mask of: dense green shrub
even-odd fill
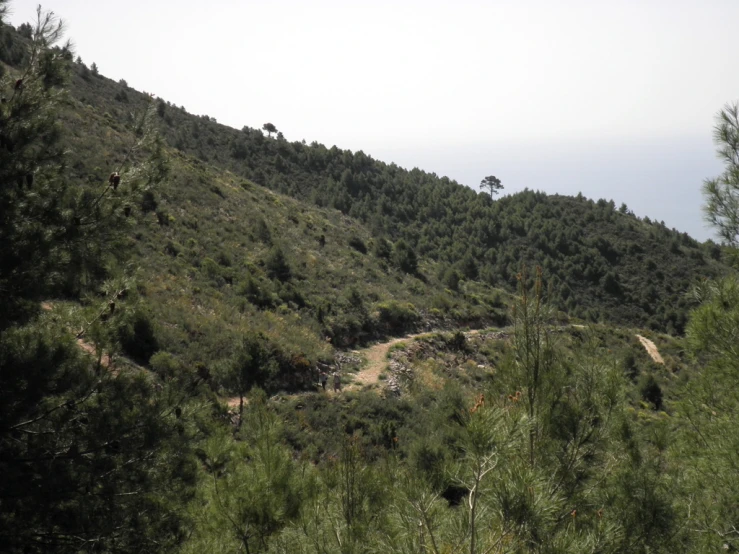
[[[393,300],[377,304],[378,320],[380,327],[385,333],[394,334],[404,333],[412,329],[419,322],[420,317],[412,303],[401,303]]]
[[[379,258],[389,260],[392,254],[392,244],[387,240],[383,237],[379,237],[374,240],[373,254]]]
[[[290,279],[292,272],[287,259],[281,247],[276,244],[269,252],[265,261],[265,266],[270,277],[282,281],[286,281]]]
[[[458,291],[459,287],[460,277],[458,272],[453,268],[447,268],[443,275],[442,279],[445,286],[452,291]]]
[[[258,279],[247,273],[244,279],[239,285],[238,294],[246,297],[254,305],[262,309],[272,308],[275,304],[275,296],[272,290],[271,283]]]
[[[407,273],[416,273],[418,266],[418,259],[413,249],[402,239],[395,244],[392,255],[392,260],[396,267]]]
[[[159,350],[159,346],[154,327],[152,316],[150,311],[143,308],[139,308],[125,315],[123,319],[121,320],[117,330],[117,337],[123,351],[129,357],[142,365],[146,365],[154,354]]]
[[[167,352],[159,351],[152,356],[149,361],[149,365],[152,371],[158,375],[162,379],[166,380],[181,376],[182,368],[177,359]]]
[[[663,393],[659,384],[652,374],[647,374],[641,381],[639,387],[639,391],[642,398],[653,406],[655,410],[662,410]]]
[[[456,331],[450,335],[450,336],[447,340],[448,347],[454,351],[463,352],[467,350],[467,341],[464,333],[460,331]]]
[[[354,249],[363,254],[367,254],[367,247],[360,237],[352,236],[349,240],[348,245]]]

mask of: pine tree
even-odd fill
[[[703,302],[692,312],[686,333],[690,348],[703,362],[700,374],[695,375],[683,389],[679,408],[683,415],[683,441],[674,448],[683,467],[684,504],[693,508],[686,513],[690,528],[696,530],[696,541],[707,551],[716,551],[723,548],[728,551],[739,549],[739,534],[736,529],[739,518],[739,497],[736,486],[739,475],[739,394],[736,385],[739,374],[739,354],[736,349],[739,338],[739,280],[733,275],[716,282],[707,282],[695,289],[696,297]]]
[[[489,193],[491,198],[492,198],[501,191],[504,187],[501,182],[497,177],[493,176],[487,176],[481,181],[480,186],[481,189],[487,189]]]
[[[714,139],[717,145],[717,153],[719,157],[726,165],[724,172],[719,176],[705,181],[703,191],[707,202],[704,208],[707,221],[714,226],[725,243],[734,247],[739,246],[739,103],[726,105],[719,113],[716,118],[716,125],[714,131]]]
[[[110,273],[126,236],[126,203],[165,174],[160,148],[147,131],[150,113],[139,118],[126,162],[101,177],[99,187],[87,188],[70,181],[66,174],[63,138],[58,116],[72,54],[70,45],[58,46],[64,30],[60,20],[40,10],[30,39],[16,38],[27,52],[24,66],[10,70],[0,81],[4,101],[0,106],[0,287],[4,304],[0,316],[0,552],[154,552],[166,549],[182,538],[182,521],[170,503],[186,495],[195,477],[195,467],[188,453],[187,439],[191,432],[185,393],[173,385],[156,386],[147,371],[105,368],[116,347],[118,328],[134,295],[129,282]],[[72,319],[61,307],[42,301],[61,297],[79,301],[84,293],[93,300]],[[151,164],[133,163],[150,146],[153,156]],[[8,4],[0,0],[0,18]],[[91,357],[77,341],[95,354]]]
[[[700,305],[691,312],[686,331],[687,343],[691,352],[701,363],[701,371],[692,376],[679,390],[679,438],[672,447],[673,458],[680,467],[680,500],[686,528],[690,530],[691,552],[736,551],[739,547],[739,496],[736,485],[739,478],[739,395],[736,384],[739,374],[739,354],[736,348],[739,338],[739,281],[734,273],[717,281],[705,281],[693,288],[694,298]],[[739,103],[726,105],[718,114],[714,134],[718,155],[726,164],[724,172],[719,177],[705,180],[703,189],[706,218],[714,227],[727,246],[726,252],[736,263],[739,240]]]

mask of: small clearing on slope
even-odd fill
[[[642,344],[647,352],[653,360],[655,362],[664,365],[665,363],[654,342],[638,334],[634,336],[636,336]]]

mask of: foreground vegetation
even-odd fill
[[[65,94],[70,72],[85,82],[111,84],[74,62],[55,19],[40,12],[38,23],[16,30],[1,26],[0,109],[0,282],[5,308],[0,315],[0,552],[470,552],[607,552],[652,553],[733,551],[739,547],[737,342],[739,285],[734,271],[715,260],[722,252],[599,203],[527,193],[494,203],[441,178],[375,163],[365,157],[267,138],[242,130],[245,150],[230,149],[231,169],[253,174],[227,173],[216,142],[211,166],[186,151],[197,147],[181,136],[180,153],[169,153],[155,131],[162,121],[182,133],[171,107],[128,92],[114,100],[138,109],[131,118],[112,117]],[[277,388],[307,389],[315,362],[331,360],[333,348],[432,326],[474,325],[508,326],[496,334],[435,333],[392,349],[393,362],[403,366],[397,395],[375,390],[271,396]],[[731,105],[719,117],[717,138],[727,171],[705,185],[709,212],[731,249],[736,247],[739,122]],[[683,338],[607,324],[574,327],[554,308],[573,300],[572,311],[592,319],[613,305],[615,320],[686,332]],[[646,298],[638,291],[645,278],[638,268],[658,259],[664,272]],[[306,204],[258,186],[264,178],[272,188],[325,205],[327,198],[349,199],[339,212]],[[729,275],[694,287],[693,310],[679,293],[702,270]],[[653,337],[663,351],[665,364],[651,362],[633,335],[637,332]],[[231,415],[217,393],[245,395],[241,418]],[[604,243],[599,226],[633,241]],[[568,234],[558,235],[549,216],[569,221]],[[667,238],[675,243],[670,255],[652,254]],[[287,148],[267,172],[263,156]],[[437,185],[449,195],[448,204],[428,192]],[[526,260],[542,261],[542,268],[526,272]],[[294,161],[326,150],[326,159]],[[343,211],[373,226],[373,234]],[[107,138],[89,143],[103,127]],[[470,245],[458,255],[458,239]]]

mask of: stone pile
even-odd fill
[[[491,331],[493,332],[479,333],[477,336],[484,340],[504,340],[509,338],[511,334],[500,331]]]
[[[386,382],[386,394],[391,395],[400,396],[404,388],[413,380],[414,376],[412,368],[407,365],[407,353],[398,351],[392,353],[388,368],[390,375]]]
[[[350,354],[342,352],[337,352],[334,358],[337,364],[341,366],[348,365],[360,365],[362,361],[360,357]]]

